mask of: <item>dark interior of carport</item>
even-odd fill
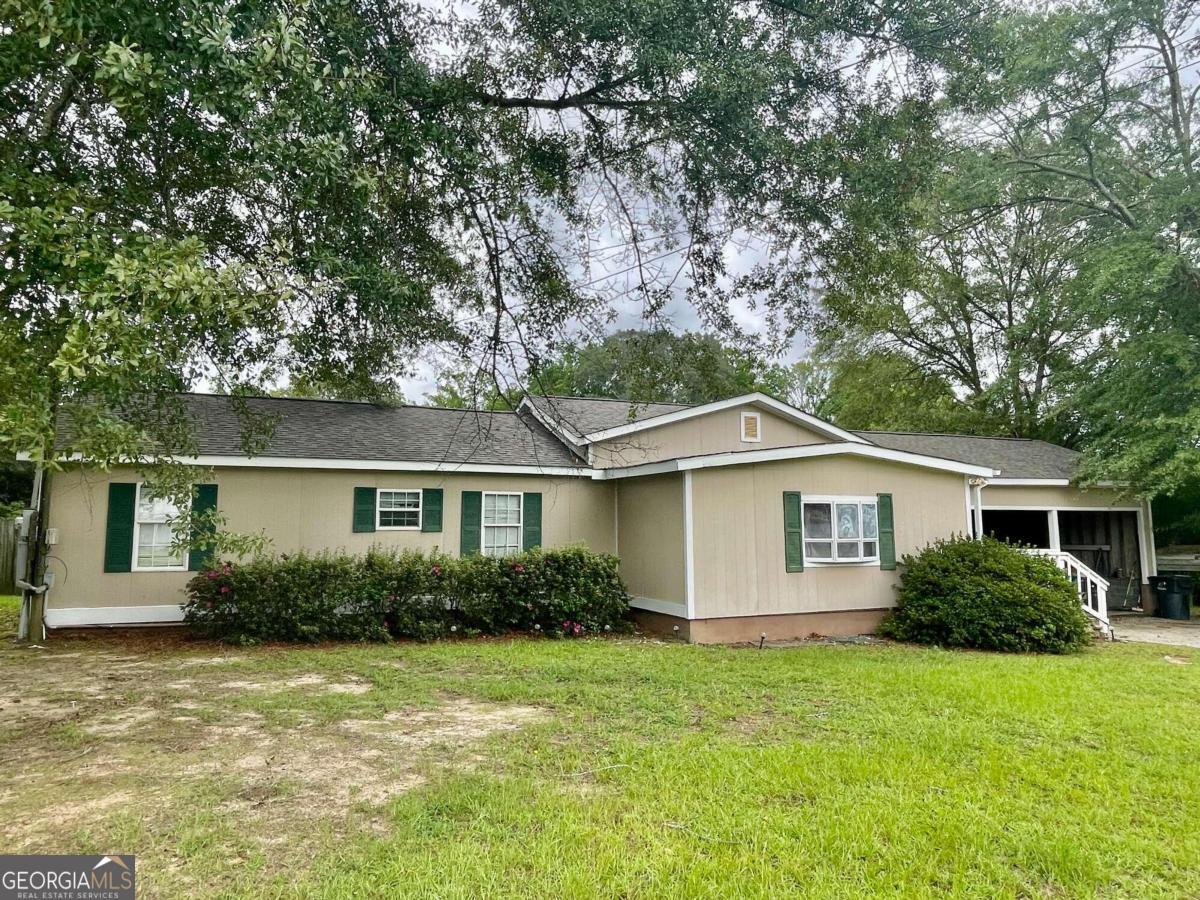
[[[1110,609],[1133,608],[1140,604],[1141,573],[1136,511],[1079,511],[1057,510],[1059,549],[1072,554],[1109,581],[1108,604]],[[1050,548],[1050,510],[988,510],[983,511],[984,532],[1001,540],[1042,548]]]

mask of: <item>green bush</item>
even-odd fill
[[[328,640],[368,641],[398,638],[429,640],[451,634],[499,634],[515,631],[539,632],[553,636],[576,636],[625,628],[629,596],[619,576],[616,557],[574,548],[536,550],[506,558],[473,556],[461,559],[415,552],[370,551],[365,557],[332,554],[283,556],[244,563],[225,563],[190,580],[184,619],[199,635],[242,643],[262,641],[309,642]]]
[[[1091,631],[1075,586],[1050,560],[1025,553],[1011,545],[989,538],[978,540],[959,538],[935,543],[914,556],[904,557],[898,605],[880,627],[885,636],[919,643],[1014,652],[1070,652],[1082,648],[1090,639]]]

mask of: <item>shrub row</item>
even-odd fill
[[[917,554],[905,557],[897,608],[883,621],[881,632],[896,639],[936,645],[1016,652],[1069,652],[1082,648],[1092,634],[1075,585],[1050,561],[991,538],[976,540],[958,538],[934,543]]]
[[[619,576],[617,557],[577,548],[532,551],[504,558],[477,556],[458,558],[414,552],[373,551],[362,557],[335,554],[278,556],[245,563],[228,563],[197,575],[188,583],[185,620],[199,635],[242,643],[262,641],[309,642],[329,640],[370,641],[403,638],[429,640],[451,634],[497,634],[513,631],[539,632],[553,636],[577,636],[625,628],[629,596]]]

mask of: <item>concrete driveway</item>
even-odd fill
[[[1122,641],[1143,642],[1200,648],[1200,619],[1194,618],[1189,621],[1180,621],[1140,615],[1117,615],[1112,618],[1111,623],[1115,639]]]

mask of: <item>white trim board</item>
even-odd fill
[[[696,599],[695,594],[695,572],[692,474],[689,470],[684,475],[684,524],[685,582],[686,618],[690,620],[695,618]]]
[[[1024,487],[1028,486],[1049,487],[1053,486],[1062,487],[1071,486],[1072,482],[1068,479],[1042,478],[1005,478],[1001,476],[990,480],[986,487]]]
[[[985,503],[981,508],[985,511],[1047,511],[1070,512],[1138,512],[1141,507],[1133,506],[1104,506],[1096,507],[1041,505],[994,505]]]
[[[523,474],[548,476],[595,477],[595,470],[583,466],[575,467],[524,465],[502,465],[467,463],[340,459],[221,455],[202,455],[194,457],[168,458],[168,461],[195,466],[338,470],[459,473],[468,474]],[[60,462],[87,462],[80,453],[60,458]],[[123,461],[118,465],[136,465],[140,462],[153,463],[157,459],[148,457],[139,461]]]
[[[146,606],[45,608],[45,625],[50,628],[123,625],[176,624],[183,622],[183,608],[179,605],[152,605]]]
[[[762,393],[753,393],[646,418],[624,425],[592,432],[583,436],[587,442],[597,442],[706,415],[742,405],[751,405],[777,414],[791,421],[805,426],[826,436],[842,441],[870,445],[869,441]]]
[[[676,472],[684,472],[697,469],[844,455],[857,456],[982,477],[991,477],[995,471],[989,467],[978,466],[860,443],[832,443],[807,445],[750,451],[738,451],[679,458],[632,466],[593,470],[593,477],[599,479],[622,478]]]
[[[686,605],[677,602],[638,596],[633,596],[629,602],[632,608],[673,616],[683,619],[688,618]]]

